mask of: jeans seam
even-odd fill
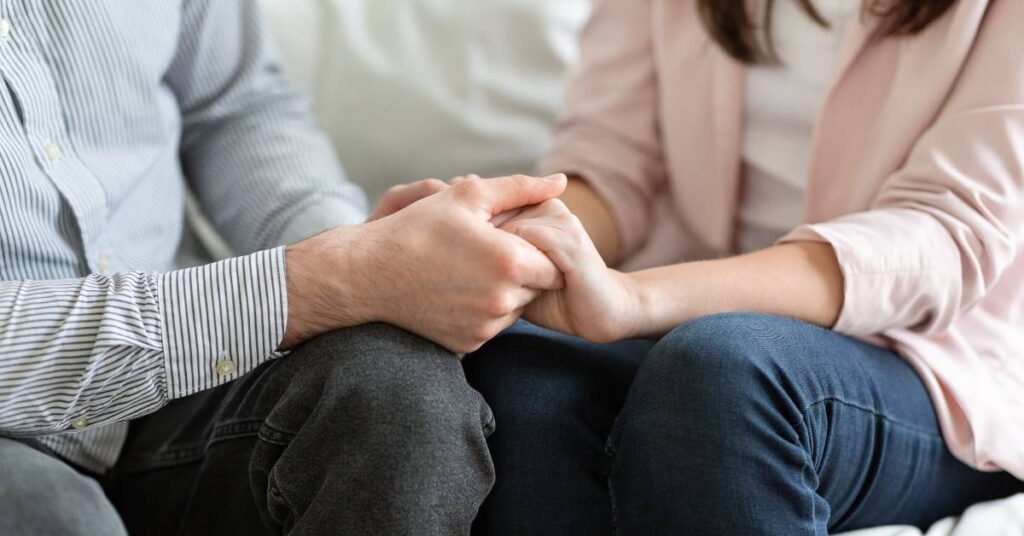
[[[272,501],[287,511],[292,520],[297,519],[296,510],[286,496],[279,481],[277,470],[280,457],[273,460],[272,466],[267,473],[267,481],[268,501]],[[287,448],[297,435],[296,433],[286,432],[271,425],[267,422],[263,422],[257,433],[257,440],[283,448]]]
[[[617,452],[617,448],[614,439],[611,435],[605,443],[605,450],[608,475],[605,482],[610,502],[611,524],[611,534],[614,536],[619,536],[620,532],[619,525],[618,507],[615,493],[612,484],[612,478],[614,474],[614,463]]]
[[[191,463],[202,458],[211,447],[221,442],[256,435],[262,421],[255,420],[229,422],[214,427],[208,439],[202,442],[170,449],[143,457],[125,458],[120,461],[119,465],[123,471],[130,472],[169,467]]]
[[[255,435],[263,423],[263,419],[249,419],[241,421],[234,421],[220,424],[214,427],[207,445],[208,446],[218,442],[248,436]]]
[[[269,476],[268,481],[268,489],[270,493],[270,499],[276,502],[288,511],[289,515],[294,519],[297,518],[296,511],[292,506],[290,502],[284,494],[277,482],[277,479],[272,472]]]
[[[263,422],[257,433],[259,439],[272,444],[283,446],[287,445],[296,437],[295,433],[288,432],[278,429],[266,422]]]
[[[830,402],[835,403],[871,414],[878,419],[882,420],[927,439],[938,441],[943,441],[943,437],[939,434],[927,431],[910,424],[881,413],[875,410],[856,403],[852,403],[837,397],[824,397],[805,406],[802,411],[805,422],[809,413],[812,408]]]

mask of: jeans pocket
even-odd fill
[[[277,462],[296,435],[278,430],[264,423],[259,429],[249,466],[250,484],[254,500],[266,525],[286,529],[295,523],[296,513],[280,486],[274,471]]]

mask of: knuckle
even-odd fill
[[[494,267],[498,278],[503,281],[512,282],[517,281],[521,271],[523,262],[520,254],[514,251],[503,251],[496,255],[494,261]]]
[[[525,175],[520,174],[509,177],[509,179],[517,190],[529,190],[537,184],[537,180],[535,178]]]
[[[493,326],[487,324],[483,324],[474,328],[470,334],[471,339],[470,344],[474,346],[472,352],[481,347],[497,335],[497,332]]]
[[[468,179],[463,181],[462,181],[452,187],[458,197],[467,201],[477,201],[484,197],[485,189],[482,179]]]
[[[573,231],[577,234],[581,234],[583,231],[583,226],[581,220],[574,213],[568,213],[564,215],[563,214],[562,218],[568,229]]]
[[[582,223],[578,216],[569,209],[561,199],[553,199],[546,202],[548,211],[553,218],[568,229],[577,231],[583,229]]]
[[[553,198],[544,202],[545,208],[555,213],[560,214],[571,214],[571,212],[562,200],[558,198]]]
[[[447,184],[439,179],[432,178],[422,181],[422,186],[426,189],[433,192],[437,192],[443,190],[447,188]]]
[[[516,307],[515,298],[510,292],[504,291],[497,291],[487,297],[484,309],[486,314],[491,317],[503,317],[511,313]]]

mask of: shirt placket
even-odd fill
[[[106,272],[109,268],[107,257],[99,246],[107,213],[106,194],[100,181],[78,159],[71,143],[57,82],[52,66],[47,60],[45,45],[49,40],[43,3],[0,0],[0,65],[8,86],[22,113],[23,134],[36,164],[61,195],[73,212],[80,236],[81,253],[92,272]]]

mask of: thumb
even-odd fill
[[[520,175],[483,180],[466,180],[452,187],[454,193],[480,209],[488,221],[494,216],[507,211],[537,204],[557,197],[563,193],[567,184],[567,177],[563,174],[556,174],[543,178],[538,178]]]

